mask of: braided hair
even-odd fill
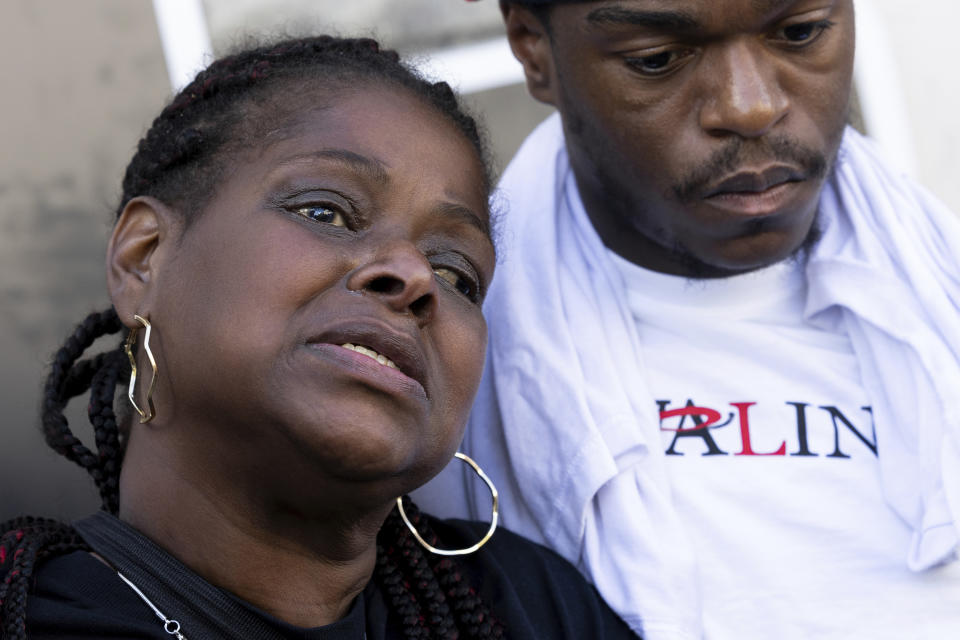
[[[368,80],[391,83],[419,96],[455,125],[472,144],[486,170],[484,189],[489,193],[491,182],[487,152],[476,123],[461,107],[447,83],[430,83],[401,63],[396,52],[381,49],[374,40],[318,36],[253,48],[219,59],[203,71],[164,108],[139,143],[123,179],[117,217],[132,198],[148,194],[184,213],[186,223],[201,212],[234,150],[257,143],[259,118],[249,118],[249,108],[272,109],[271,115],[284,112],[278,102],[270,103],[284,83],[322,78],[326,86],[347,86],[347,81]],[[119,508],[119,484],[127,422],[117,416],[114,406],[119,381],[130,374],[129,363],[121,347],[86,358],[80,359],[97,338],[121,332],[123,326],[113,308],[86,316],[55,354],[43,391],[41,422],[47,445],[88,472],[99,491],[103,510],[116,515]],[[468,582],[462,566],[448,557],[428,555],[412,536],[394,508],[379,533],[374,577],[407,638],[504,638],[504,630]],[[71,526],[53,520],[21,517],[0,524],[0,639],[26,639],[26,599],[38,564],[51,557],[89,548]],[[94,432],[95,451],[89,449],[71,430],[63,411],[70,399],[89,391],[88,417]],[[425,540],[436,545],[437,537],[415,506],[405,497],[406,514]]]

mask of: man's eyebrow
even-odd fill
[[[463,205],[446,201],[439,204],[434,210],[436,214],[445,218],[453,217],[474,227],[483,233],[489,238],[491,235],[491,231],[488,220],[487,222],[471,209]]]
[[[763,14],[768,14],[780,9],[786,5],[793,3],[796,0],[751,0],[752,8],[757,12]]]
[[[631,9],[618,6],[597,8],[586,15],[587,22],[599,26],[614,26],[623,25],[647,27],[652,29],[672,31],[691,31],[700,26],[697,20],[687,12],[679,11],[651,11]]]
[[[378,183],[389,183],[389,175],[385,164],[379,159],[358,154],[347,149],[337,148],[327,148],[286,158],[280,164],[284,166],[314,160],[331,160],[344,165]]]

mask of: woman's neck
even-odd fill
[[[293,502],[268,499],[262,486],[241,486],[235,477],[220,477],[207,465],[200,474],[195,464],[178,464],[175,456],[159,456],[149,443],[137,443],[135,437],[126,452],[121,480],[120,518],[140,531],[204,579],[284,621],[299,627],[323,626],[341,619],[372,577],[376,556],[376,534],[392,505],[384,505],[381,509],[345,515],[342,509],[298,508]]]

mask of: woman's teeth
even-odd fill
[[[386,357],[367,347],[360,345],[356,345],[349,343],[347,343],[340,346],[347,349],[367,356],[376,361],[380,364],[391,368],[398,369],[397,365],[393,361]]]

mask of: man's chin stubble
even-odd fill
[[[784,261],[793,261],[803,265],[822,236],[822,231],[816,217],[801,243],[796,247],[784,258],[777,258],[770,261],[745,267],[741,269],[719,266],[707,262],[698,257],[678,240],[671,247],[667,248],[673,261],[680,266],[686,277],[692,280],[704,280],[730,277],[744,274],[765,268]],[[747,235],[754,235],[765,232],[765,220],[756,220]]]

